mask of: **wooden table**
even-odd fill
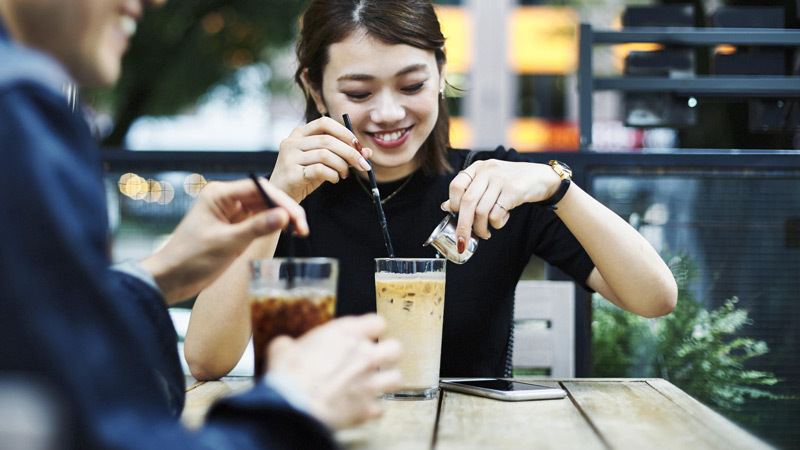
[[[347,449],[534,449],[766,449],[771,447],[720,415],[698,402],[670,383],[661,379],[584,379],[550,380],[530,380],[538,384],[563,387],[569,393],[565,399],[517,402],[506,402],[441,390],[437,399],[426,401],[384,401],[385,412],[382,418],[336,433],[337,440]],[[219,397],[247,389],[253,384],[249,378],[229,377],[219,381],[187,383],[187,401],[182,420],[189,428],[199,426],[210,404]]]

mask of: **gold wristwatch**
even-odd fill
[[[555,160],[550,160],[548,164],[556,173],[561,179],[561,184],[555,193],[550,197],[542,201],[533,203],[535,205],[550,210],[554,210],[558,209],[555,205],[564,197],[571,183],[572,170],[565,163]]]

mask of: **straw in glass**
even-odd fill
[[[290,219],[285,231],[288,235],[288,245],[287,268],[287,283],[289,288],[293,287],[295,278],[293,261],[294,255],[294,226]],[[258,179],[254,173],[249,173],[249,177],[253,180],[266,205],[270,208],[274,208],[278,206],[269,196],[258,181]]]

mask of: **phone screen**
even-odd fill
[[[520,391],[541,390],[554,389],[549,387],[520,382],[495,379],[488,380],[457,380],[458,384],[466,385],[491,389],[502,391]]]

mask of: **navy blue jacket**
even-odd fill
[[[37,381],[54,405],[61,405],[64,411],[60,425],[63,448],[334,448],[328,429],[311,417],[296,410],[268,386],[260,382],[252,391],[226,400],[214,407],[202,430],[188,433],[178,421],[184,402],[184,382],[176,346],[176,335],[161,294],[139,279],[110,269],[107,214],[99,154],[85,123],[72,113],[60,91],[69,78],[60,66],[46,55],[13,44],[0,24],[0,380],[21,377]]]

